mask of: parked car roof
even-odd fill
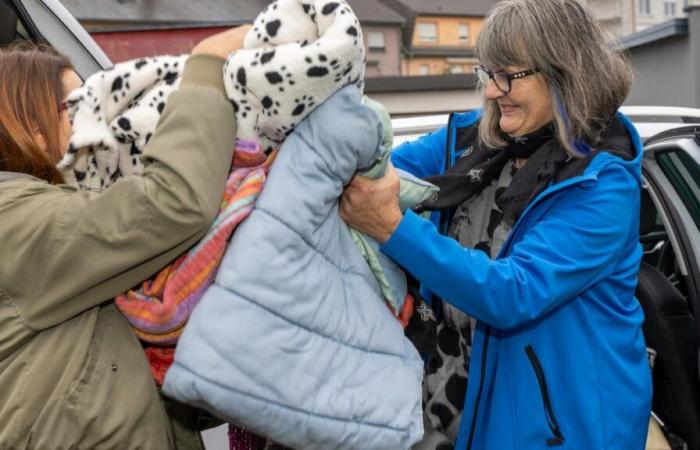
[[[626,106],[621,108],[621,112],[628,116],[632,121],[643,139],[671,129],[681,128],[689,124],[696,123],[700,124],[700,109],[692,108],[647,106]],[[446,125],[449,117],[447,114],[439,114],[397,118],[392,119],[392,124],[394,135],[394,144],[398,145],[403,142],[413,140],[424,134]]]

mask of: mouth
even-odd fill
[[[508,115],[514,113],[519,107],[515,105],[508,105],[498,104],[499,108],[502,115]]]

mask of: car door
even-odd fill
[[[696,135],[693,127],[672,131],[673,137],[649,140],[643,159],[643,170],[645,178],[658,199],[659,205],[664,210],[673,239],[676,263],[675,274],[677,279],[672,280],[687,299],[695,316],[700,318],[700,135]],[[700,336],[700,319],[698,325],[698,333]]]
[[[0,45],[6,44],[16,40],[39,40],[44,41],[62,53],[70,58],[80,76],[84,79],[94,72],[111,67],[112,63],[86,31],[62,4],[57,0],[0,0]]]

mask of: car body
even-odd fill
[[[681,343],[674,344],[683,357],[688,380],[674,381],[675,373],[665,373],[666,380],[658,381],[672,384],[694,383],[695,387],[686,392],[669,394],[669,399],[658,399],[655,394],[654,408],[663,412],[686,403],[696,411],[700,410],[700,395],[697,391],[700,356],[698,347],[700,302],[700,109],[646,106],[642,107],[630,106],[621,109],[630,117],[645,140],[645,150],[643,160],[644,198],[641,216],[650,225],[641,235],[645,263],[663,277],[657,278],[652,290],[668,282],[687,308],[683,309],[685,333]],[[57,0],[0,0],[0,44],[19,39],[42,39],[72,59],[79,74],[84,78],[97,71],[111,67],[111,62],[85,30]],[[420,116],[392,118],[395,146],[447,124],[448,115],[424,115]],[[700,449],[700,437],[689,436],[686,427],[694,425],[679,422],[665,414],[672,428],[691,444],[690,448]],[[666,353],[656,355],[662,364],[675,356]],[[693,354],[695,367],[687,368],[694,361],[688,354]],[[700,423],[694,423],[695,428],[700,430]],[[663,299],[659,309],[664,310]]]

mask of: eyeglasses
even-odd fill
[[[520,79],[534,74],[540,71],[537,69],[530,69],[514,73],[510,73],[502,71],[493,72],[487,69],[482,65],[476,65],[474,70],[479,80],[482,84],[487,85],[489,80],[493,80],[495,84],[504,94],[508,94],[511,90],[511,80]]]

